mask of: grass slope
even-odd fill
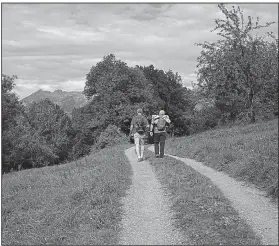
[[[254,124],[243,127],[234,127],[222,129],[217,129],[194,135],[180,138],[169,139],[166,148],[166,152],[170,154],[194,159],[202,162],[211,167],[225,172],[238,180],[245,181],[263,190],[274,198],[278,197],[278,119],[267,122]]]
[[[168,157],[161,159],[154,159],[154,153],[147,151],[147,157],[153,169],[162,185],[170,196],[172,203],[172,209],[175,215],[175,225],[189,241],[182,242],[183,244],[192,245],[220,245],[224,244],[229,245],[252,245],[261,244],[260,240],[243,220],[239,216],[230,203],[213,183],[207,178],[198,173],[183,163],[175,159]]]
[[[86,244],[117,244],[118,223],[121,218],[120,200],[131,183],[131,167],[123,152],[129,145],[121,145],[102,150],[77,161],[62,165],[29,170],[7,174],[2,176],[2,244],[21,244],[25,245],[32,244],[50,244],[54,245],[63,244],[79,245]]]

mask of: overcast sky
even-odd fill
[[[22,98],[40,89],[52,91],[59,89],[67,91],[82,91],[85,84],[85,77],[92,65],[94,65],[106,55],[112,53],[130,66],[139,65],[147,66],[152,64],[157,68],[165,70],[171,69],[182,76],[184,85],[189,87],[192,81],[196,81],[195,69],[196,65],[196,59],[200,52],[201,48],[196,46],[195,42],[212,41],[219,37],[210,31],[215,27],[214,18],[223,17],[216,4],[137,4],[2,4],[2,73],[9,75],[16,74],[19,78],[16,82],[15,92]],[[275,32],[278,38],[278,4],[238,4],[243,10],[246,16],[260,17],[261,23],[269,21],[277,21],[274,25],[267,30]]]

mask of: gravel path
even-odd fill
[[[179,233],[172,224],[172,217],[173,215],[170,210],[170,203],[168,197],[164,192],[151,167],[148,161],[138,162],[134,147],[126,149],[125,153],[131,163],[133,170],[133,177],[132,184],[127,195],[122,199],[124,213],[122,217],[122,229],[119,244],[130,245],[134,244],[139,245],[174,245],[181,244],[181,238]]]
[[[248,187],[242,182],[237,181],[226,174],[215,170],[191,159],[178,157],[171,155],[167,155],[177,159],[183,162],[211,180],[223,193],[232,203],[234,207],[239,213],[242,218],[244,218],[251,227],[261,238],[263,245],[278,245],[278,207],[271,203],[269,199],[265,197],[263,193],[258,190],[254,188]],[[154,151],[153,145],[148,150]]]

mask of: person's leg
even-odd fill
[[[140,158],[143,159],[144,149],[144,141],[143,137],[140,137]]]
[[[154,133],[154,143],[155,155],[156,157],[159,156],[159,148],[160,134],[158,133]]]
[[[138,157],[138,160],[140,158],[140,154],[139,143],[140,139],[138,135],[136,134],[134,134],[134,139],[135,145],[136,153]]]
[[[165,146],[166,134],[165,132],[161,133],[160,134],[160,157],[164,157],[164,150]]]

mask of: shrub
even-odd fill
[[[191,125],[190,132],[191,134],[196,133],[210,129],[211,129],[218,125],[218,120],[219,120],[221,116],[221,112],[215,107],[207,107],[195,113],[191,120]]]
[[[120,131],[117,126],[113,125],[110,125],[101,133],[96,146],[98,149],[102,149],[108,146],[112,146],[125,141],[128,142],[128,140],[126,136],[122,133]]]

